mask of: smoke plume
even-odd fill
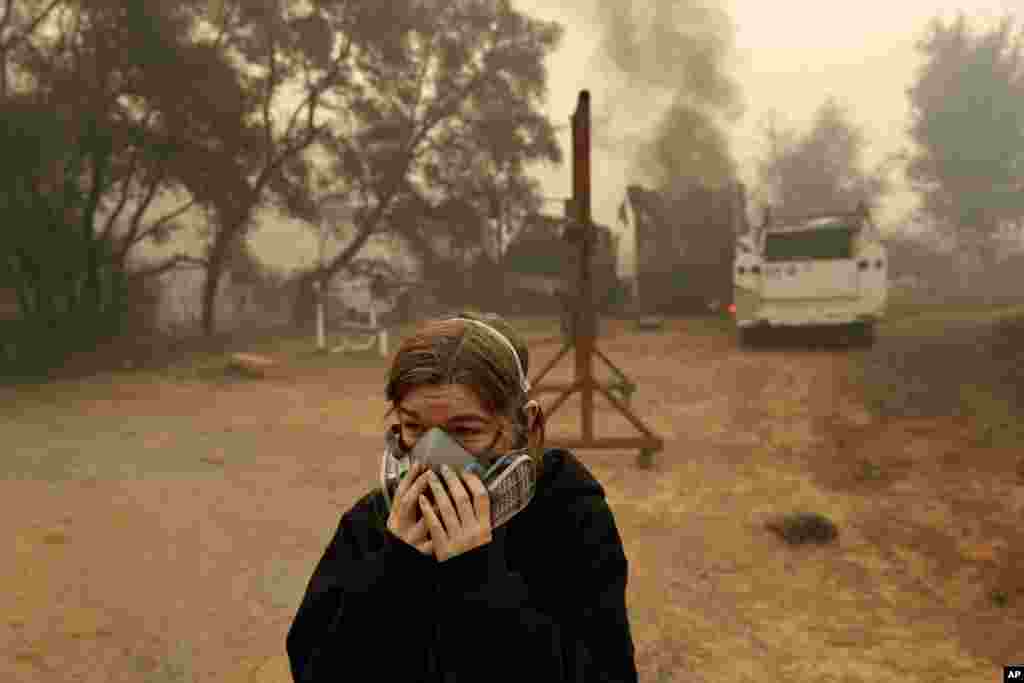
[[[734,27],[725,11],[701,4],[698,0],[594,0],[593,12],[602,40],[590,66],[608,80],[609,87],[594,115],[594,144],[621,156],[623,150],[631,150],[632,175],[659,188],[678,187],[692,181],[717,184],[731,180],[736,169],[723,126],[742,115],[740,92],[728,70],[733,44]]]

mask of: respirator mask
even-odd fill
[[[536,488],[536,468],[527,448],[519,448],[498,456],[489,450],[473,455],[441,428],[435,427],[424,433],[410,450],[402,442],[399,429],[396,424],[388,430],[385,439],[385,448],[380,476],[382,488],[389,513],[398,485],[415,463],[422,463],[439,474],[441,465],[447,465],[457,473],[472,472],[480,478],[487,490],[490,501],[492,530],[498,528],[525,508],[533,498]],[[512,352],[519,370],[519,375],[524,391],[529,392],[529,384],[524,375],[518,355],[510,342],[495,329],[479,321],[463,319],[470,323],[480,325],[502,340]]]

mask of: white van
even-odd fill
[[[886,250],[878,230],[862,203],[855,212],[781,217],[774,217],[767,211],[764,226],[738,238],[733,272],[735,321],[742,344],[749,344],[758,331],[769,328],[831,326],[848,333],[857,344],[870,346],[874,341],[875,325],[885,310],[888,284]]]

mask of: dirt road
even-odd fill
[[[740,352],[730,337],[690,330],[679,320],[661,335],[617,331],[600,347],[639,384],[633,407],[668,442],[653,471],[636,469],[634,452],[583,452],[578,454],[608,489],[631,563],[629,598],[642,681],[995,681],[1003,664],[1024,661],[1024,488],[1014,479],[1015,453],[973,449],[963,419],[876,420],[852,399],[845,351]],[[4,462],[2,531],[14,541],[14,562],[2,562],[0,680],[39,683],[74,681],[289,682],[283,639],[311,570],[344,511],[374,483],[385,425],[384,365],[298,375],[288,379],[215,385],[121,380],[64,389],[52,402],[18,397],[0,429]],[[820,512],[837,523],[841,535],[832,545],[791,548],[762,527],[768,517],[797,510]],[[578,406],[574,398],[557,411],[548,435],[576,435]],[[599,402],[601,435],[632,435],[630,425]],[[531,347],[538,368],[559,349],[549,342]],[[569,377],[571,357],[550,378]]]

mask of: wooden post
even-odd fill
[[[578,391],[581,396],[581,440],[551,440],[552,445],[568,448],[640,448],[638,462],[643,468],[653,465],[653,454],[663,448],[664,441],[651,431],[625,404],[614,397],[607,386],[596,382],[593,371],[593,358],[596,353],[615,373],[628,380],[596,347],[598,325],[595,307],[592,264],[595,244],[595,230],[591,218],[590,95],[585,89],[580,94],[576,111],[571,118],[573,154],[573,199],[567,203],[567,237],[579,246],[578,282],[572,338],[566,342],[561,350],[532,381],[531,397],[541,393],[560,393],[549,408],[549,416],[571,395]],[[596,438],[594,434],[594,391],[601,393],[644,436],[640,438]],[[571,348],[575,350],[575,381],[569,385],[538,385],[540,381]]]
[[[579,328],[575,353],[576,377],[581,389],[581,420],[583,439],[588,441],[593,439],[593,369],[591,360],[595,338],[593,300],[592,265],[593,227],[591,218],[590,157],[590,103],[588,91],[583,91],[579,97],[577,109],[571,119],[574,155],[573,174],[573,196],[581,253],[579,266],[578,311]]]

